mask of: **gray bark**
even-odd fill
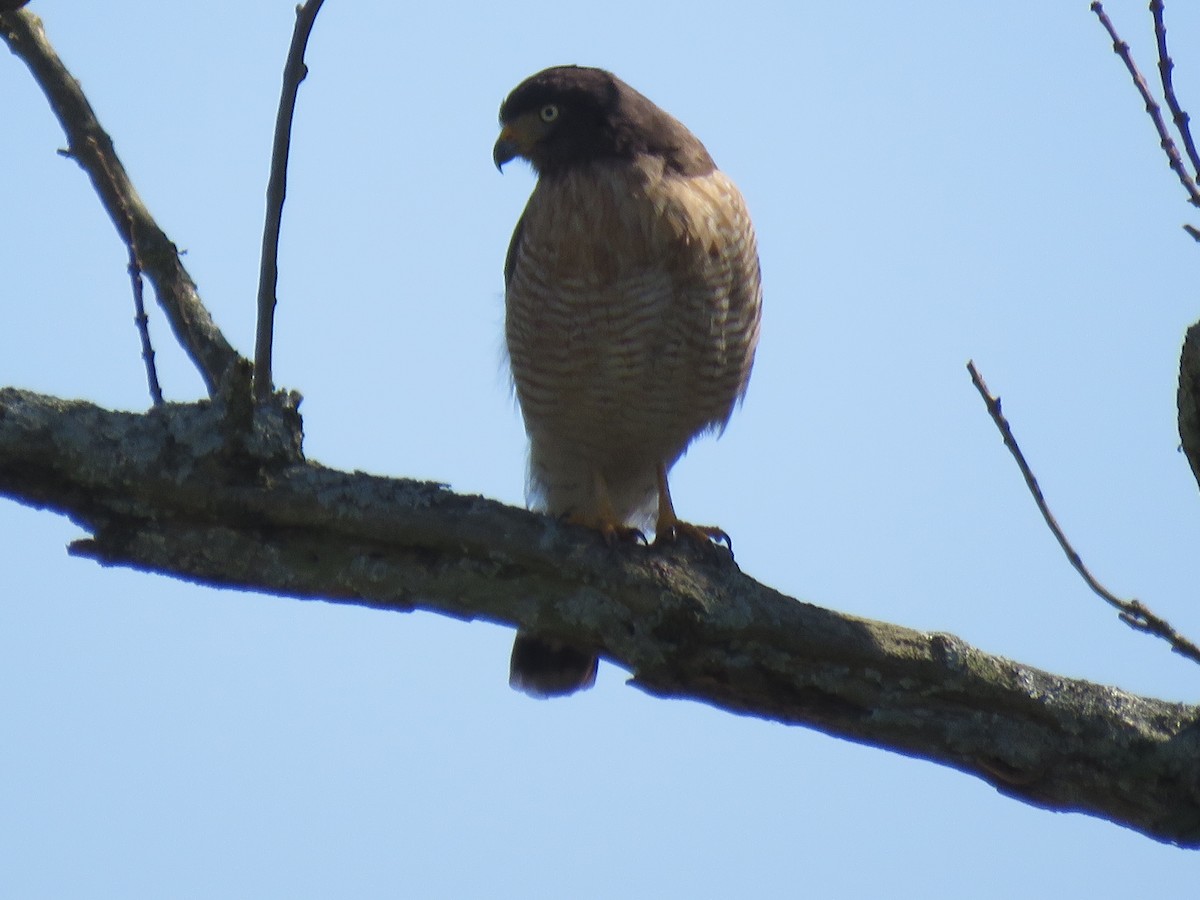
[[[759,716],[942,763],[983,779],[1003,793],[1040,807],[1094,814],[1179,846],[1200,847],[1200,708],[1132,695],[1115,688],[1064,678],[974,649],[956,638],[843,615],[786,596],[745,576],[724,550],[707,554],[688,547],[608,546],[594,533],[483,498],[457,495],[436,484],[336,471],[302,459],[300,420],[288,396],[256,411],[219,402],[157,407],[142,415],[111,410],[7,388],[0,391],[0,495],[69,516],[92,536],[71,546],[78,555],[205,583],[400,611],[421,610],[536,629],[591,647],[632,674],[632,684],[656,696],[694,699],[740,714]]]

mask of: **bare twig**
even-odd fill
[[[75,78],[67,70],[47,40],[40,19],[24,9],[0,14],[0,37],[27,66],[45,94],[68,139],[69,154],[89,176],[98,195],[123,241],[136,252],[139,265],[155,289],[156,296],[177,338],[198,369],[211,396],[238,358],[201,302],[195,284],[181,262],[176,247],[162,231],[144,205],[113,148],[111,139],[101,126]]]
[[[155,355],[149,334],[148,319],[144,304],[142,270],[132,243],[129,248],[129,263],[128,267],[135,305],[135,321],[140,337],[143,360],[146,368],[149,389],[154,406],[161,406],[164,402],[161,388],[158,380],[155,362]]]
[[[153,405],[160,406],[164,401],[156,370],[155,355],[149,334],[149,322],[144,303],[144,283],[137,248],[137,231],[132,214],[123,197],[118,199],[119,213],[124,216],[127,238],[129,262],[127,268],[131,283],[135,308],[135,325],[138,330],[144,364],[146,368],[149,388]],[[100,154],[99,162],[108,181],[112,182],[114,178],[108,159]]]
[[[1190,116],[1181,108],[1174,89],[1173,78],[1174,63],[1168,52],[1163,0],[1151,0],[1149,8],[1153,18],[1159,60],[1158,64],[1164,97],[1173,117],[1173,122],[1186,150],[1191,166],[1193,179],[1200,176],[1200,159],[1190,129]]]
[[[307,74],[304,55],[311,30],[324,0],[308,0],[296,9],[296,22],[283,76],[283,84],[276,124],[267,194],[267,207],[261,254],[253,391],[256,400],[263,401],[269,397],[273,388],[272,375],[273,322],[277,296],[278,256],[282,211],[286,195],[286,183],[292,124],[299,86]]]
[[[1152,612],[1136,599],[1130,600],[1119,598],[1097,581],[1066,537],[1049,507],[1037,481],[1013,435],[1010,425],[1002,412],[1000,399],[991,394],[973,362],[969,360],[967,367],[974,385],[980,394],[994,423],[1000,432],[1005,444],[1015,459],[1038,508],[1051,531],[1070,562],[1086,583],[1098,596],[1118,610],[1120,619],[1134,629],[1157,636],[1167,641],[1174,651],[1200,664],[1200,647],[1181,635],[1166,621]]]
[[[1188,172],[1183,163],[1176,144],[1168,131],[1162,116],[1161,108],[1152,95],[1146,82],[1131,56],[1129,45],[1120,38],[1113,24],[1105,12],[1100,2],[1093,2],[1090,7],[1112,39],[1114,52],[1122,59],[1145,104],[1146,111],[1150,116],[1159,136],[1161,146],[1167,156],[1170,167],[1176,174],[1188,194],[1189,202],[1196,206],[1200,206],[1200,191],[1195,180]]]

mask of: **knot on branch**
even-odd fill
[[[298,409],[303,397],[297,392],[280,390],[270,393],[258,403],[252,395],[253,365],[248,361],[239,357],[224,373],[213,401],[213,408],[217,415],[222,445],[219,455],[223,465],[240,471],[269,470],[303,462],[303,423]]]

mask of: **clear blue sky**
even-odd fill
[[[1044,527],[963,368],[972,356],[1002,400],[1062,522],[1100,578],[1200,637],[1196,591],[1200,493],[1176,444],[1177,349],[1199,310],[1200,249],[1179,228],[1190,216],[1127,77],[1086,3],[603,3],[409,4],[329,0],[316,26],[297,121],[281,263],[276,380],[303,393],[308,455],[332,466],[432,479],[511,503],[523,501],[524,434],[501,366],[502,258],[532,180],[519,163],[498,176],[490,162],[499,101],[522,77],[570,61],[609,67],[690,125],[746,193],[759,231],[766,293],[762,343],[748,398],[723,438],[696,446],[675,471],[674,492],[681,515],[726,528],[745,572],[794,596],[850,613],[955,634],[980,647],[1045,669],[1167,699],[1197,700],[1200,670],[1120,624],[1075,576]],[[1099,820],[1027,808],[964,774],[802,730],[641,695],[605,664],[595,690],[566,702],[536,703],[506,688],[510,632],[498,627],[209,589],[67,557],[64,546],[81,532],[68,521],[0,501],[0,893],[13,897],[1083,897],[1186,896],[1196,888],[1197,858]],[[294,1],[189,3],[33,1],[55,45],[85,88],[150,208],[178,245],[225,335],[249,354],[267,158]],[[121,245],[79,169],[53,152],[65,141],[24,66],[0,55],[0,153],[7,171],[0,220],[0,383],[137,410],[148,404]],[[1200,7],[1168,3],[1182,98],[1200,115]],[[171,400],[195,400],[201,386],[152,309],[162,381]],[[1146,4],[1112,2],[1111,9],[1153,75]]]

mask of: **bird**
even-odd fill
[[[698,435],[722,432],[747,389],[759,336],[762,300],[761,273],[754,229],[743,195],[686,126],[612,73],[592,66],[555,66],[524,79],[501,104],[493,160],[498,169],[519,156],[529,163],[538,179],[512,235],[505,262],[505,342],[514,387],[529,441],[527,492],[530,507],[596,530],[610,543],[642,537],[653,526],[655,541],[730,542],[722,529],[683,522],[677,517],[667,481],[669,471]],[[535,697],[562,696],[593,685],[598,665],[597,653],[539,631],[518,630],[510,661],[510,685]]]

